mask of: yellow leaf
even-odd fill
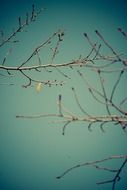
[[[36,85],[36,91],[39,93],[42,89],[42,83],[40,82],[39,81]]]

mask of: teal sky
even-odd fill
[[[105,107],[99,104],[91,98],[86,85],[76,72],[76,69],[72,70],[67,68],[60,70],[72,79],[65,77],[55,70],[51,73],[42,70],[42,72],[33,72],[29,74],[37,79],[46,80],[55,80],[67,82],[62,86],[44,86],[41,92],[37,93],[35,89],[35,84],[28,88],[23,88],[22,85],[26,84],[27,80],[18,73],[13,72],[14,77],[0,77],[0,173],[0,190],[85,190],[104,190],[111,189],[111,184],[97,186],[96,182],[114,178],[112,173],[97,170],[91,167],[83,167],[73,171],[60,180],[55,179],[57,176],[70,167],[76,164],[102,159],[108,156],[127,153],[126,142],[127,144],[127,136],[118,125],[114,125],[108,124],[105,128],[107,133],[102,133],[97,124],[91,133],[89,132],[86,123],[73,123],[69,125],[64,136],[62,134],[62,123],[53,123],[54,118],[24,119],[17,119],[15,115],[34,115],[42,113],[56,113],[58,109],[57,105],[58,95],[62,93],[63,103],[69,110],[78,115],[82,115],[76,103],[71,87],[75,87],[77,93],[82,106],[86,108],[92,115],[106,114]],[[88,34],[94,43],[100,41],[94,30],[99,30],[107,40],[115,49],[119,54],[124,53],[123,57],[126,58],[127,47],[126,40],[117,30],[119,26],[127,31],[127,13],[126,9],[127,5],[126,1],[105,0],[73,1],[45,1],[40,0],[32,1],[30,0],[14,1],[5,0],[0,2],[0,30],[4,30],[4,35],[7,36],[18,26],[18,16],[24,19],[27,11],[30,13],[33,2],[38,10],[41,6],[47,9],[38,17],[37,21],[28,26],[26,30],[17,35],[15,39],[20,41],[17,43],[9,43],[0,49],[0,62],[11,47],[12,51],[7,58],[6,66],[19,66],[31,54],[33,50],[55,32],[60,29],[65,31],[65,35],[64,40],[61,44],[58,55],[56,56],[55,63],[65,63],[79,58],[80,55],[87,56],[90,51],[90,47],[83,35],[84,31]],[[116,102],[120,102],[122,98],[126,97],[127,91],[126,85],[127,75],[125,72],[117,90],[114,98]],[[78,68],[85,76],[96,88],[100,88],[98,77],[94,72],[84,68]],[[52,44],[39,53],[44,64],[50,63],[51,59],[51,49],[57,40],[55,38]],[[106,88],[108,94],[110,94],[113,85],[118,75],[116,74],[105,74]],[[126,175],[127,167],[122,173],[122,179],[117,185],[116,190],[127,189]],[[107,166],[117,168],[123,162],[119,161],[107,162]],[[112,53],[102,44],[102,52],[106,55]],[[37,64],[37,59],[33,58],[27,65]],[[15,85],[3,85],[3,83],[12,83]],[[0,74],[8,75],[6,72],[0,71]]]

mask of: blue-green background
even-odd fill
[[[116,154],[126,154],[127,150],[127,136],[119,126],[108,125],[106,128],[106,133],[102,133],[97,125],[90,134],[87,128],[87,124],[79,123],[72,124],[67,128],[65,136],[62,136],[62,124],[52,124],[53,118],[44,118],[28,120],[29,119],[16,119],[16,115],[20,114],[25,115],[32,115],[42,113],[48,113],[57,112],[57,96],[62,93],[64,103],[70,110],[79,115],[82,114],[77,106],[72,92],[70,87],[74,86],[76,90],[82,105],[86,107],[89,113],[96,115],[101,113],[106,114],[105,108],[94,101],[89,94],[87,88],[84,83],[77,74],[76,70],[64,69],[64,72],[71,77],[71,80],[65,78],[55,71],[50,74],[43,71],[38,77],[38,73],[33,73],[35,78],[39,78],[43,80],[53,79],[64,80],[68,83],[61,87],[54,86],[50,87],[44,86],[42,92],[37,94],[34,87],[25,89],[21,86],[28,81],[19,74],[12,78],[0,78],[0,83],[14,83],[14,86],[4,85],[0,85],[0,190],[70,190],[81,190],[102,189],[104,190],[111,189],[111,184],[97,186],[95,182],[113,178],[113,173],[106,172],[97,170],[91,167],[84,167],[73,171],[60,180],[57,180],[56,177],[68,168],[76,164],[91,161],[98,160]],[[113,0],[107,1],[100,0],[88,1],[74,0],[76,1],[43,1],[39,0],[33,1],[10,1],[5,0],[0,2],[0,24],[5,33],[5,36],[11,33],[12,29],[17,27],[18,23],[17,19],[20,15],[24,19],[26,11],[30,11],[33,2],[37,8],[43,7],[47,8],[39,17],[37,21],[27,28],[27,31],[20,34],[15,38],[21,41],[16,44],[11,43],[1,48],[0,55],[0,60],[2,61],[8,49],[12,46],[12,52],[8,57],[6,65],[11,66],[18,65],[26,59],[36,46],[48,38],[51,34],[59,29],[64,29],[66,34],[58,56],[56,58],[56,63],[61,63],[70,61],[78,58],[80,54],[85,55],[90,51],[90,47],[83,37],[83,32],[87,32],[94,42],[99,41],[94,31],[97,28],[119,53],[124,53],[126,58],[127,46],[126,39],[116,30],[119,26],[127,30],[127,13],[126,9],[127,5],[126,1],[121,0],[117,1]],[[115,101],[118,102],[127,95],[126,81],[127,77],[125,73],[123,78],[115,95]],[[93,73],[84,69],[80,69],[96,88],[100,88],[98,77]],[[116,190],[125,190],[127,187],[127,167],[122,173],[122,179],[117,185]],[[110,93],[114,81],[116,80],[117,74],[109,74],[109,76],[104,75],[106,82],[107,91]],[[50,50],[46,49],[40,54],[45,63],[50,63]],[[115,168],[119,167],[122,162],[109,162],[104,166],[109,166]],[[102,50],[106,53],[111,54],[109,50],[105,48]],[[33,59],[29,64],[34,64],[38,59]],[[3,75],[7,72],[1,72]]]

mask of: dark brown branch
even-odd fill
[[[59,95],[58,100],[58,105],[59,111],[59,115],[63,116],[62,109],[61,100],[62,102],[62,95]]]
[[[34,21],[35,17],[35,5],[33,3],[32,8],[31,22],[32,21]]]
[[[109,180],[101,181],[103,182],[99,182],[96,184],[100,185],[108,183],[112,183],[112,190],[115,190],[116,183],[121,179],[120,176],[120,174],[125,166],[127,162],[127,155],[120,155],[116,156],[112,156],[101,160],[99,160],[92,162],[88,162],[81,164],[76,165],[68,169],[60,175],[55,178],[60,179],[62,178],[67,174],[73,170],[77,169],[77,168],[86,166],[90,166],[94,167],[99,170],[103,170],[111,172],[116,173],[116,174],[113,179]],[[97,164],[101,163],[114,159],[122,159],[125,158],[125,162],[124,160],[120,168],[118,169],[113,169],[111,168],[98,166]]]
[[[99,53],[101,47],[101,43],[98,47],[97,51],[94,57],[93,56],[93,60],[95,60]]]
[[[28,71],[37,69],[48,68],[54,68],[71,67],[69,66],[74,67],[79,67],[80,65],[80,64],[75,62],[76,61],[72,61],[72,62],[57,64],[45,64],[41,65],[27,66],[18,67],[14,66],[15,67],[10,66],[6,66],[0,65],[0,70],[18,71],[19,70],[28,70]],[[99,69],[101,72],[108,73],[118,72],[123,70],[127,71],[127,67],[115,69],[108,69],[110,70],[103,69],[105,70],[101,69],[99,68],[101,67],[94,66],[96,67],[92,66],[91,66],[88,64],[92,61],[90,60],[86,60],[85,68],[86,67],[91,68],[92,71],[97,71]],[[85,64],[84,63],[84,62],[82,63],[81,61],[81,64]]]
[[[121,32],[122,35],[127,38],[127,34],[122,28],[118,28],[118,31]]]
[[[30,24],[29,23],[29,15],[30,14],[26,13],[26,25]]]
[[[106,123],[110,123],[109,122],[113,123],[117,123],[116,122],[121,125],[121,123],[127,123],[127,116],[110,115],[100,116],[88,116],[86,117],[82,116],[84,117],[77,116],[72,113],[66,108],[61,104],[61,95],[59,95],[58,105],[59,107],[59,114],[42,114],[30,116],[25,116],[21,115],[15,116],[18,118],[24,118],[28,119],[33,118],[50,117],[54,117],[55,119],[55,117],[59,118],[64,119],[62,122],[65,122],[65,125],[63,127],[63,133],[64,135],[66,126],[72,122],[85,122],[89,123],[88,127],[88,131],[89,129],[91,132],[91,128],[92,124],[95,124],[96,122],[100,123],[100,128],[103,132],[105,130],[101,127]],[[62,121],[60,119],[60,121],[58,120],[57,122],[61,122]]]
[[[103,131],[101,132],[105,132],[104,128],[102,127],[108,122],[106,121],[102,122],[100,125],[100,129]]]
[[[62,178],[67,174],[73,170],[74,170],[80,167],[89,166],[94,166],[95,167],[95,164],[103,163],[104,162],[115,159],[121,159],[126,158],[126,162],[123,164],[122,165],[122,169],[121,167],[120,172],[121,172],[127,161],[127,155],[115,155],[117,156],[113,156],[106,158],[104,158],[104,159],[91,162],[86,162],[82,164],[80,164],[73,166],[65,171],[60,175],[55,178],[60,179]],[[109,169],[106,169],[111,171],[112,170],[113,172],[117,172],[118,171],[118,176],[120,174],[119,171],[119,170],[113,170],[108,168]],[[100,167],[96,167],[98,169],[100,169]],[[112,181],[114,180],[109,180]]]
[[[23,76],[25,76],[28,80],[29,81],[28,84],[22,86],[26,88],[30,86],[31,86],[32,83],[30,82],[41,83],[45,85],[51,86],[52,85],[61,85],[61,86],[65,83],[62,81],[53,80],[55,81],[48,80],[46,81],[41,80],[37,80],[30,77],[21,70],[19,70]]]
[[[10,40],[11,40],[22,30],[29,24],[34,21],[32,20],[30,20],[28,24],[28,14],[27,16],[27,22],[25,19],[25,22],[21,23],[21,17],[19,17],[19,26],[10,36],[5,39],[0,43],[0,47],[4,46],[6,43],[10,42]],[[40,9],[37,13],[36,11],[36,16],[40,15],[40,13],[45,9]]]
[[[30,56],[27,58],[27,60],[22,63],[18,68],[19,69],[20,69],[27,63],[32,59],[30,58],[34,58],[32,57],[38,53],[36,52],[39,52],[41,48],[42,48],[46,45],[50,43],[52,39],[56,36],[59,31],[54,33],[44,42],[40,44],[42,45],[37,46]]]
[[[41,59],[39,55],[39,52],[37,50],[36,52],[38,60],[38,65],[41,65]]]
[[[121,106],[127,101],[127,97],[125,98],[121,101],[120,106]]]
[[[84,35],[90,45],[95,52],[96,54],[96,58],[98,54],[100,58],[101,57],[103,56],[99,53],[99,48],[97,51],[96,46],[96,45],[92,43],[90,39],[87,34],[88,33],[84,33]]]
[[[21,74],[23,74],[28,80],[28,84],[22,86],[26,88],[32,85],[31,84],[32,79],[21,70],[21,72],[20,70]]]
[[[113,98],[113,96],[118,85],[120,81],[121,77],[124,72],[124,70],[122,70],[119,75],[118,79],[116,81],[116,83],[115,83],[113,88],[112,91],[110,99],[111,102]]]
[[[127,162],[127,157],[124,162],[123,162],[116,175],[113,180],[113,183],[112,190],[115,190],[115,186],[118,180],[119,182],[120,178],[120,174],[122,171]]]
[[[59,51],[60,44],[63,40],[64,32],[59,32],[58,35],[58,40],[56,44],[55,48],[52,49],[53,53],[51,60],[51,63],[52,65],[55,58]]]
[[[93,92],[92,91],[96,92],[99,96],[103,98],[107,104],[107,106],[111,106],[115,108],[116,110],[125,115],[127,115],[127,112],[122,109],[116,105],[111,101],[109,101],[111,100],[106,97],[108,96],[105,96],[105,95],[101,93],[90,84],[85,78],[83,74],[79,71],[78,72],[78,73],[87,85],[89,88],[89,90],[95,99],[97,100],[97,98],[92,94]],[[103,102],[98,99],[98,103],[99,102],[103,104]],[[102,80],[102,84],[103,86],[103,82]]]
[[[120,109],[123,110],[122,105],[127,101],[127,97],[123,99],[120,103]],[[125,109],[124,111],[126,114],[127,116],[127,111]]]
[[[113,180],[106,180],[104,181],[95,183],[98,185],[100,185],[108,183],[113,183]]]
[[[93,98],[98,102],[105,105],[105,102],[101,101],[99,98],[98,99],[94,93],[95,91],[93,89],[89,88],[88,89]],[[98,94],[98,91],[95,92]],[[99,93],[99,95],[100,95],[100,94]],[[101,97],[102,97],[102,96],[101,95]],[[110,104],[109,103],[109,105],[110,105]]]
[[[118,59],[119,61],[123,61],[122,60],[118,54],[116,52],[111,46],[110,44],[109,46],[109,44],[104,38],[98,31],[99,30],[95,30],[96,33],[104,43],[112,52]]]
[[[83,113],[89,117],[91,117],[84,109],[79,102],[79,100],[75,90],[73,86],[72,89],[72,90],[74,94],[74,96],[78,106]]]
[[[86,84],[87,84],[88,88],[89,91],[94,99],[98,102],[105,105],[105,102],[102,101],[98,98],[96,96],[94,93],[94,92],[100,96],[100,97],[104,99],[104,95],[90,84],[90,82],[88,82],[88,81],[80,71],[77,71],[77,72]],[[108,105],[112,105],[110,103],[110,101]]]
[[[2,65],[5,65],[7,58],[12,51],[12,49],[9,49],[5,56],[3,60]]]
[[[71,123],[71,121],[67,121],[63,127],[63,130],[62,135],[65,135],[65,130],[67,126]]]
[[[92,124],[96,123],[93,121],[91,122],[90,122],[88,126],[88,129],[91,133],[92,129],[91,131]]]
[[[99,70],[98,69],[98,74],[99,76],[102,89],[104,97],[106,108],[109,115],[111,115],[109,108],[108,101],[108,100],[105,89],[104,84],[104,82],[102,78]]]
[[[66,78],[71,79],[68,75],[63,72],[57,67],[55,67],[56,69],[60,74]]]
[[[125,166],[127,162],[127,157],[124,162],[123,160],[123,162],[121,166],[117,171],[116,169],[116,174],[112,180],[108,180],[96,183],[99,185],[105,184],[108,183],[112,183],[112,190],[115,190],[116,183],[121,179],[120,176],[120,174]]]
[[[96,47],[97,44],[95,42],[94,47],[92,47],[91,51],[89,53],[86,57],[87,60],[90,56],[91,56],[93,52],[95,47]]]
[[[21,21],[21,17],[20,16],[18,20],[19,22],[19,29],[21,29],[22,25]]]

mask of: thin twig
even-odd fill
[[[75,98],[76,101],[78,106],[83,113],[88,116],[91,117],[84,109],[79,102],[79,100],[75,90],[73,86],[72,89],[72,90],[74,94]]]
[[[122,35],[127,38],[127,34],[122,28],[118,28],[118,31],[121,32]]]
[[[109,46],[109,44],[99,32],[98,30],[95,30],[95,32],[100,38],[104,43],[112,52],[118,59],[119,61],[123,61],[122,60],[118,54],[116,52],[111,46],[110,44]]]
[[[96,54],[96,56],[99,55],[99,57],[103,57],[102,56],[96,48],[96,47],[91,41],[87,33],[84,33],[84,35],[90,45],[94,50]]]
[[[116,81],[116,83],[115,83],[113,88],[112,91],[110,99],[111,102],[113,98],[113,96],[118,85],[120,81],[121,77],[124,72],[124,70],[122,70],[119,75],[118,79]]]
[[[106,108],[109,115],[111,115],[109,108],[107,95],[106,94],[105,88],[103,83],[103,79],[102,78],[99,70],[98,69],[98,73],[101,85],[104,97]]]
[[[19,26],[10,36],[5,39],[0,43],[0,47],[4,46],[6,43],[10,42],[10,40],[12,40],[20,31],[21,33],[21,29],[22,31],[25,27],[26,26],[32,22],[34,21],[32,20],[30,20],[28,24],[28,14],[27,17],[27,21],[25,20],[26,21],[21,23],[21,17],[19,17],[18,23],[19,21]],[[41,9],[38,11],[36,11],[36,18],[39,14],[40,16],[40,13],[45,9]]]
[[[21,64],[20,65],[18,68],[18,69],[22,69],[20,68],[22,67],[32,59],[30,58],[34,58],[32,57],[38,53],[36,52],[39,52],[41,48],[42,48],[46,45],[50,43],[52,39],[56,36],[58,32],[56,32],[52,34],[45,42],[41,43],[41,45],[37,46],[30,56],[25,60],[27,61],[25,61]]]
[[[127,155],[115,155],[117,156],[113,156],[106,158],[104,158],[104,159],[91,162],[86,162],[82,164],[80,164],[73,166],[65,171],[60,175],[55,178],[60,179],[64,177],[65,175],[73,170],[78,169],[76,168],[83,167],[89,165],[93,166],[94,165],[100,163],[102,163],[109,160],[116,159],[121,159],[126,158],[126,161],[127,159]],[[122,167],[120,171],[121,172],[123,168],[127,161],[126,162],[123,164],[122,163]],[[97,169],[99,169],[98,167]],[[112,179],[111,181],[113,181]],[[119,176],[119,173],[118,174]]]

